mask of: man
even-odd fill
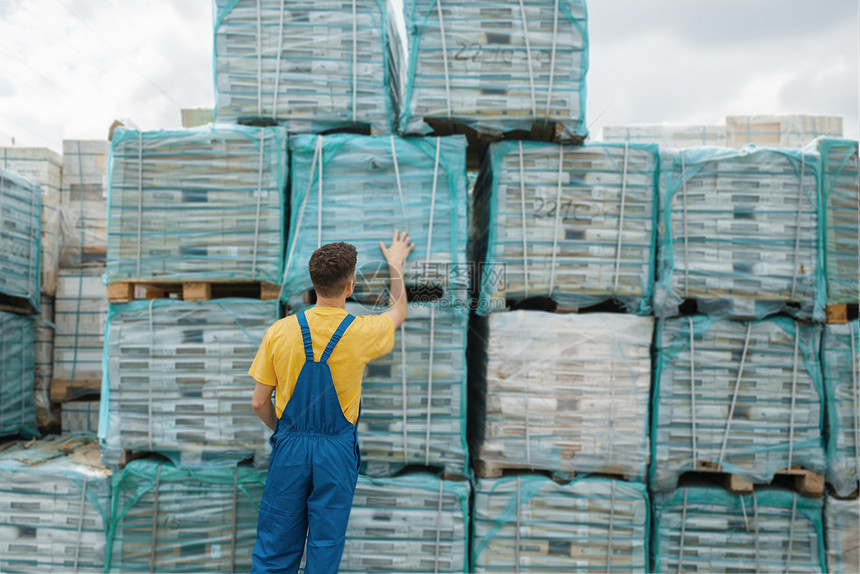
[[[390,308],[381,315],[353,316],[345,312],[345,302],[355,288],[357,252],[352,245],[340,242],[324,245],[314,252],[308,264],[317,299],[316,307],[277,321],[266,333],[249,373],[257,382],[251,404],[262,420],[274,431],[269,471],[260,510],[252,572],[297,572],[307,537],[306,573],[337,572],[344,548],[345,534],[358,474],[360,459],[356,434],[364,366],[371,360],[392,351],[395,329],[403,323],[408,313],[402,277],[402,264],[414,246],[406,233],[395,230],[391,246],[379,245],[390,267]],[[275,386],[275,404],[270,400]]]

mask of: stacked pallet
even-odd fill
[[[649,484],[653,491],[671,491],[685,471],[717,471],[731,473],[753,483],[769,483],[776,472],[798,466],[822,475],[826,470],[822,428],[824,402],[819,355],[821,326],[801,323],[782,317],[746,322],[695,316],[658,322],[656,341],[657,350],[652,412],[652,462]]]
[[[0,572],[57,572],[100,573],[104,571],[111,491],[111,472],[98,464],[98,446],[89,440],[76,437],[62,437],[15,446],[0,453]]]
[[[829,495],[825,498],[824,515],[827,555],[827,570],[832,573],[847,574],[860,571],[860,498],[856,497],[845,501]]]
[[[143,132],[122,128],[116,130],[112,138],[107,267],[107,283],[129,280],[158,281],[247,280],[277,283],[281,276],[287,165],[285,131],[279,128],[254,128],[239,126],[211,126],[191,130]]]
[[[660,124],[646,125],[614,126],[602,126],[601,131],[601,141],[606,142],[653,143],[661,148],[670,148],[674,149],[703,146],[726,146],[726,131],[724,125],[678,125]]]
[[[726,116],[725,121],[726,140],[728,147],[739,149],[751,144],[762,146],[799,149],[818,137],[841,138],[843,129],[841,116],[799,115],[756,115]]]
[[[314,250],[330,241],[347,241],[358,249],[356,299],[373,301],[387,297],[388,269],[378,245],[380,241],[389,243],[395,229],[406,230],[417,247],[403,266],[406,288],[430,285],[443,288],[449,299],[454,299],[467,288],[469,275],[465,252],[468,222],[466,193],[467,183],[465,164],[466,141],[464,137],[410,138],[338,134],[326,136],[295,136],[290,138],[292,195],[289,245],[287,251],[283,295],[295,307],[300,306],[304,295],[313,287],[306,265]]]
[[[131,461],[118,475],[114,482],[107,572],[246,572],[250,570],[253,546],[255,542],[259,507],[266,478],[265,473],[241,465],[233,467],[211,467],[199,470],[181,470],[170,463],[148,459]]]
[[[359,124],[369,125],[383,132],[390,132],[392,116],[388,91],[388,50],[386,32],[386,12],[382,0],[362,2],[339,0],[215,0],[214,68],[216,92],[216,115],[219,122],[280,122],[292,132],[304,133]]]
[[[417,0],[403,4],[406,38],[396,38],[406,44],[392,51],[396,97],[399,101],[399,132],[420,133],[428,131],[425,120],[441,120],[463,123],[480,131],[497,134],[514,130],[530,130],[534,124],[562,124],[561,137],[585,136],[585,75],[588,68],[588,38],[585,0],[542,0],[526,3]]]
[[[35,354],[34,343],[34,321],[33,316],[10,313],[0,311],[0,436],[17,435],[38,436],[34,399]]]
[[[749,495],[737,495],[715,487],[686,487],[664,495],[655,495],[653,547],[656,572],[707,572],[722,573],[746,571],[765,572],[825,572],[821,500],[803,497],[791,492],[775,489],[755,490]]]
[[[109,142],[100,140],[63,140],[64,164],[60,208],[60,234],[59,267],[73,268],[92,265],[103,266],[105,262],[107,235],[107,202]]]
[[[362,383],[361,416],[357,426],[362,462],[361,472],[373,476],[392,476],[408,465],[428,466],[442,469],[446,473],[462,476],[468,475],[466,435],[466,341],[468,326],[468,312],[461,308],[444,309],[435,304],[412,303],[406,321],[396,332],[393,352],[374,360],[366,367]],[[356,315],[366,312],[360,305],[348,304],[347,311]]]
[[[543,143],[506,141],[493,145],[476,189],[476,218],[486,224],[475,226],[472,241],[475,248],[474,259],[483,263],[478,310],[483,313],[504,307],[507,299],[515,301],[535,296],[551,298],[567,307],[586,307],[611,299],[624,303],[631,312],[649,313],[654,270],[655,232],[657,207],[656,198],[658,159],[656,146],[644,144],[611,144],[574,147]]]
[[[269,446],[266,428],[251,407],[252,380],[247,373],[267,328],[277,319],[276,305],[271,302],[236,299],[220,299],[193,303],[164,299],[152,299],[111,306],[105,337],[105,381],[102,387],[103,416],[99,434],[104,440],[101,460],[110,467],[119,464],[123,451],[158,452],[184,468],[233,464],[253,456],[257,465],[267,464]]]
[[[58,419],[51,403],[50,392],[53,373],[55,333],[54,322],[54,297],[42,294],[40,314],[34,326],[34,403],[38,426],[40,430],[56,423]]]
[[[826,325],[822,342],[822,363],[826,393],[827,408],[826,412],[828,433],[827,456],[828,454],[827,480],[835,489],[838,495],[845,497],[857,490],[860,477],[860,322],[856,319],[850,323],[837,325]]]
[[[10,147],[0,147],[0,169],[10,171],[37,184],[41,191],[41,207],[36,210],[41,210],[40,219],[41,247],[41,292],[54,296],[58,260],[59,234],[59,211],[61,182],[63,166],[62,157],[55,152],[46,148]]]
[[[472,552],[472,571],[477,573],[494,572],[544,571],[563,572],[640,572],[648,569],[648,540],[650,524],[648,493],[644,485],[604,479],[579,479],[563,486],[541,476],[524,475],[495,480],[479,479],[475,486]]]
[[[654,319],[630,315],[597,313],[580,315],[553,314],[536,311],[514,311],[491,314],[485,354],[477,360],[469,390],[470,442],[480,477],[501,476],[503,470],[523,468],[548,470],[566,477],[580,473],[602,472],[642,480],[648,461],[648,409],[651,375],[650,352]]]
[[[804,318],[823,319],[824,276],[819,256],[819,155],[814,153],[762,148],[751,148],[739,151],[716,148],[693,149],[662,153],[658,279],[655,289],[655,307],[659,316],[675,316],[683,300],[697,300],[699,312],[749,318],[784,312]]]
[[[30,312],[38,310],[40,305],[40,274],[41,248],[40,231],[42,211],[40,189],[36,183],[18,176],[4,169],[0,169],[0,242],[0,294],[4,308]]]

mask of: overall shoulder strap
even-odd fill
[[[296,315],[302,334],[303,342],[306,358],[309,361],[314,362],[314,354],[310,332],[304,310]]]
[[[349,313],[342,321],[331,338],[321,357],[320,362],[326,362],[340,339],[343,334],[353,321],[355,317]]]

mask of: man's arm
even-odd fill
[[[395,230],[391,245],[387,249],[381,241],[379,245],[389,265],[390,281],[390,294],[389,309],[382,314],[391,317],[396,330],[407,318],[407,304],[405,290],[403,282],[403,263],[414,247],[406,232]]]
[[[252,399],[252,406],[255,411],[263,422],[273,431],[276,429],[277,419],[275,408],[271,398],[274,387],[257,382]]]

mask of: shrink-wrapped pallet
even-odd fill
[[[42,294],[40,315],[34,326],[34,405],[36,412],[38,428],[46,427],[58,422],[57,414],[51,406],[50,393],[53,371],[55,334],[54,313],[54,297]]]
[[[827,479],[834,487],[839,496],[848,496],[857,489],[860,478],[860,323],[856,319],[848,324],[826,325],[822,342],[822,363],[827,407],[826,411],[828,435],[827,452],[828,458]]]
[[[87,433],[95,435],[98,431],[98,427],[100,404],[99,400],[81,400],[79,401],[69,401],[62,404],[61,408],[61,426],[63,434],[72,433]]]
[[[388,86],[388,46],[385,4],[382,0],[278,0],[215,0],[214,63],[217,121],[222,122],[279,122],[291,132],[312,132],[357,125],[370,126],[384,133],[390,132],[393,123]]]
[[[753,115],[725,116],[725,128],[728,147],[739,149],[751,144],[755,145],[799,149],[818,137],[841,138],[843,131],[843,118],[839,116],[821,116],[797,114],[788,114],[784,115]]]
[[[259,128],[221,125],[186,130],[141,132],[123,128],[116,129],[112,140],[108,208],[107,283],[134,279],[155,281],[248,280],[278,283],[281,273],[284,239],[285,195],[287,176],[285,131],[275,127]]]
[[[488,341],[473,364],[469,393],[470,425],[470,447],[480,469],[496,475],[506,468],[527,468],[549,470],[563,476],[584,473],[601,472],[627,476],[632,479],[643,479],[648,459],[648,431],[653,319],[622,314],[554,314],[537,311],[514,311],[490,315],[487,334],[475,325],[477,338]]]
[[[701,313],[727,315],[737,318],[758,318],[781,312],[804,318],[823,319],[824,275],[819,249],[820,204],[818,190],[821,157],[815,152],[750,147],[740,151],[711,147],[666,152],[662,153],[657,278],[653,303],[660,317],[675,316],[683,300],[695,300]]]
[[[858,157],[858,142],[844,139],[822,138],[809,146],[821,154],[822,162],[821,187],[823,241],[822,249],[826,274],[827,302],[835,304],[858,303],[858,283],[860,276],[858,269],[858,246],[860,242],[860,230],[858,220],[858,211],[860,203],[860,161]]]
[[[595,478],[584,478],[562,485],[542,476],[522,475],[495,480],[480,479],[476,482],[473,508],[472,571],[481,574],[487,572],[640,572],[648,570],[650,517],[650,508],[647,490],[643,484]]]
[[[388,266],[379,248],[379,241],[389,244],[395,229],[408,231],[415,248],[403,267],[406,287],[433,285],[443,288],[450,303],[465,303],[455,298],[467,288],[469,275],[465,254],[468,229],[466,159],[466,140],[461,136],[434,138],[409,138],[338,134],[326,136],[294,136],[290,138],[291,162],[291,208],[290,239],[287,251],[283,297],[296,307],[302,303],[302,295],[313,288],[307,266],[314,249],[329,242],[346,241],[358,249],[356,299],[372,300],[383,296],[388,284]]]
[[[658,157],[656,145],[646,144],[594,144],[575,147],[544,143],[507,141],[493,145],[476,189],[476,223],[473,227],[473,259],[483,262],[478,311],[484,313],[504,307],[507,299],[515,301],[531,297],[549,297],[567,307],[586,307],[611,299],[624,303],[629,311],[644,314],[650,311],[654,269],[657,205]]]
[[[824,475],[826,469],[823,436],[824,400],[819,355],[821,326],[795,322],[786,316],[746,322],[695,316],[659,321],[655,338],[656,356],[652,412],[652,461],[649,484],[653,491],[668,491],[674,489],[680,475],[688,471],[720,471],[737,475],[753,483],[769,483],[778,471],[796,466]]]
[[[0,297],[11,297],[20,299],[12,303],[15,307],[25,311],[38,311],[40,307],[41,262],[42,248],[40,237],[41,221],[41,198],[39,185],[4,169],[0,169],[0,241]]]
[[[63,140],[64,164],[60,208],[60,236],[59,267],[105,266],[107,235],[107,205],[109,142],[105,140]]]
[[[104,571],[111,496],[111,473],[99,464],[98,446],[93,439],[77,436],[47,439],[25,445],[21,443],[0,453],[0,571],[6,573],[19,572],[99,574]]]
[[[47,148],[13,147],[0,147],[0,169],[7,170],[38,184],[41,194],[40,220],[41,254],[37,269],[41,268],[41,292],[54,296],[58,260],[59,238],[59,215],[60,193],[63,164],[62,156]]]
[[[695,125],[643,124],[641,125],[617,126],[602,126],[601,131],[601,141],[606,142],[655,143],[661,148],[670,148],[674,149],[703,146],[726,146],[726,130],[724,125]]]
[[[403,45],[392,50],[394,88],[399,110],[399,132],[420,133],[430,130],[424,120],[439,120],[463,123],[480,131],[497,134],[514,130],[529,130],[535,125],[562,124],[561,138],[586,136],[585,111],[586,90],[585,77],[589,63],[589,45],[585,0],[542,0],[530,2],[476,2],[445,0],[412,0],[403,4],[406,36],[394,35]]]
[[[442,468],[445,473],[463,476],[467,475],[468,459],[466,440],[466,346],[468,326],[468,312],[462,308],[445,308],[433,303],[412,303],[404,324],[396,332],[393,351],[367,364],[363,378],[361,394],[361,415],[357,426],[363,473],[373,476],[391,476],[410,464]],[[355,315],[367,313],[368,309],[356,304],[348,304],[347,311]]]
[[[750,495],[733,494],[719,487],[689,486],[664,494],[654,495],[654,528],[653,547],[655,572],[707,572],[723,574],[742,572],[782,573],[789,572],[809,573],[826,571],[822,525],[822,499],[804,497],[790,491],[773,489],[754,490]]]
[[[38,436],[34,397],[35,364],[34,331],[35,321],[33,316],[9,313],[0,310],[0,436],[15,435]]]
[[[244,465],[208,467],[194,470],[182,470],[167,462],[149,459],[133,460],[114,476],[108,563],[110,573],[145,572],[248,572],[251,567],[252,550],[255,543],[259,507],[267,474]]]
[[[827,560],[827,571],[833,574],[849,574],[860,572],[860,496],[852,499],[839,499],[828,494],[825,499],[824,516],[826,538]]]
[[[61,269],[58,275],[57,295],[55,301],[55,321],[57,328],[54,340],[53,375],[51,394],[56,403],[99,392],[102,378],[102,358],[104,350],[104,331],[108,308],[105,285],[102,280],[105,271],[104,267],[81,267],[74,269]]]
[[[102,385],[99,435],[103,440],[102,460],[110,466],[117,465],[123,450],[155,452],[166,456],[183,468],[217,465],[230,465],[253,456],[257,465],[266,465],[269,451],[268,430],[250,406],[254,382],[247,373],[267,328],[276,321],[278,310],[274,302],[239,299],[218,299],[210,301],[186,302],[167,299],[151,299],[110,306],[105,337],[105,377]]]

